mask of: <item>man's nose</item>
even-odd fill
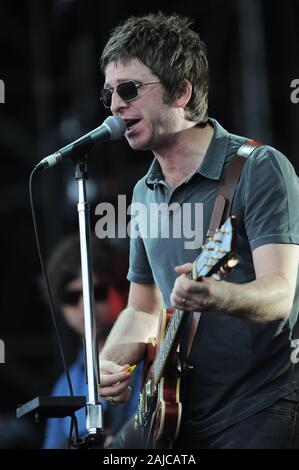
[[[125,101],[120,97],[116,91],[115,90],[112,94],[111,101],[111,111],[113,115],[118,114],[120,110],[127,108],[129,105],[129,103]]]

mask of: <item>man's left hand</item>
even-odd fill
[[[172,307],[179,308],[188,311],[198,311],[208,310],[216,306],[217,302],[215,296],[215,283],[220,282],[209,278],[203,278],[199,281],[194,281],[189,279],[188,275],[192,270],[192,263],[187,263],[183,265],[175,267],[176,272],[181,275],[176,279],[170,298]]]

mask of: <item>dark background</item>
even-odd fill
[[[0,78],[5,82],[5,103],[0,105],[0,158],[1,166],[0,211],[1,220],[0,241],[1,258],[0,271],[0,339],[5,341],[6,363],[0,365],[0,447],[40,445],[41,432],[28,443],[26,425],[12,419],[16,405],[39,395],[48,394],[61,369],[49,313],[41,297],[37,283],[40,272],[29,205],[28,182],[31,169],[40,159],[99,125],[107,115],[99,100],[99,90],[104,81],[99,66],[100,54],[112,27],[130,15],[161,11],[168,13],[176,12],[190,17],[207,46],[210,66],[210,98],[209,113],[231,132],[257,139],[279,148],[299,171],[299,104],[293,104],[290,99],[292,79],[299,78],[299,1],[258,0],[164,1],[151,0],[150,5],[121,0],[106,2],[94,0],[34,0],[12,1],[4,0],[0,7]],[[126,141],[101,145],[92,150],[89,161],[91,215],[93,231],[96,220],[94,207],[101,201],[116,203],[118,194],[127,194],[129,204],[132,189],[137,179],[145,173],[151,161],[151,154],[130,151]],[[76,189],[71,161],[60,165],[40,175],[35,185],[35,197],[44,255],[48,255],[62,237],[77,230]],[[76,346],[68,329],[62,324],[68,363],[74,358]]]

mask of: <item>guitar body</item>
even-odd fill
[[[180,378],[168,376],[162,377],[158,387],[158,393],[157,404],[155,412],[154,430],[153,437],[154,442],[158,445],[161,443],[163,448],[171,448],[173,442],[177,437],[180,429],[182,410],[182,405],[180,401]]]
[[[181,421],[182,409],[182,405],[180,401],[180,379],[177,368],[178,360],[176,349],[170,356],[165,366],[163,374],[157,386],[157,398],[155,407],[152,413],[152,418],[147,432],[150,436],[152,442],[151,447],[158,448],[171,448],[173,442],[178,436]],[[158,354],[165,335],[166,328],[171,320],[174,310],[170,309],[162,309],[160,316],[156,344],[148,343],[145,371],[146,377],[156,355]]]

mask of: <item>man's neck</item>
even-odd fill
[[[213,134],[213,128],[209,123],[204,127],[199,127],[193,126],[175,133],[171,142],[165,147],[154,152],[154,154],[160,164],[165,180],[170,187],[174,189],[178,186],[189,176],[193,174],[202,162],[211,141]]]

